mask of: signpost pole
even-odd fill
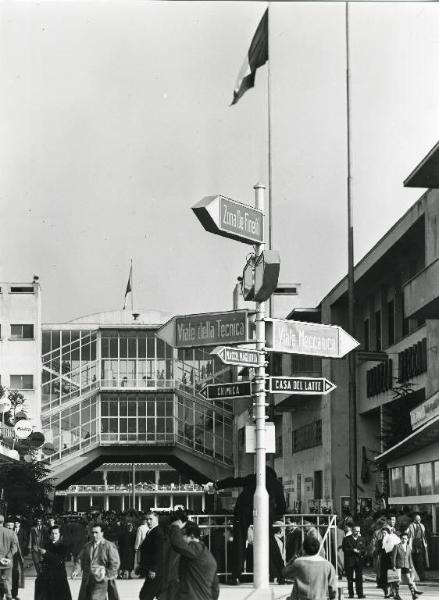
[[[256,463],[255,467],[256,473],[256,484],[253,513],[254,519],[254,588],[258,589],[269,588],[269,507],[268,494],[266,488],[266,442],[265,379],[265,355],[263,351],[265,347],[265,302],[256,302],[256,348],[261,351],[258,358],[258,366],[256,370],[256,390],[254,408],[256,432]],[[258,182],[254,187],[255,191],[255,203],[258,210],[264,211],[265,187]],[[255,245],[256,260],[264,250],[264,243],[259,243]]]

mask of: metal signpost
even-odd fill
[[[202,387],[199,392],[203,397],[210,400],[239,398],[252,396],[251,381],[243,381],[241,382],[237,382],[218,384],[207,384]]]
[[[256,302],[256,349],[258,353],[258,360],[256,365],[254,410],[256,434],[256,488],[254,496],[254,584],[255,592],[259,597],[270,598],[269,585],[269,521],[268,517],[269,501],[266,486],[266,462],[265,359],[265,300]],[[264,207],[265,185],[255,184],[255,209],[221,196],[213,196],[205,198],[193,207],[193,211],[207,231],[245,243],[254,245],[256,263],[264,250]],[[222,339],[216,343],[223,343],[228,340]]]
[[[336,389],[336,385],[324,377],[295,377],[273,376],[269,378],[269,391],[272,393],[276,393],[308,395],[325,395]]]

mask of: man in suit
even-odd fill
[[[217,600],[219,593],[219,588],[217,570],[217,564],[213,556],[203,542],[200,541],[200,531],[197,524],[188,521],[185,525],[181,520],[177,520],[170,525],[169,531],[170,541],[173,548],[180,555],[179,578],[176,600]]]
[[[248,529],[253,522],[253,499],[256,487],[256,474],[250,474],[246,476],[234,478],[230,477],[213,483],[213,488],[218,490],[235,487],[244,487],[237,499],[234,510],[233,542],[234,554],[233,561],[232,584],[239,585],[241,576],[244,566],[246,545]],[[272,555],[275,550],[275,543],[272,527],[273,522],[276,516],[280,516],[286,513],[286,506],[283,488],[281,483],[277,478],[275,471],[270,467],[266,465],[266,487],[269,497],[269,535],[270,551]]]
[[[421,517],[419,513],[416,513],[412,522],[409,526],[407,530],[409,541],[411,547],[414,566],[419,576],[420,581],[425,580],[425,567],[429,568],[428,546],[426,537],[425,526],[421,521]]]
[[[366,542],[361,536],[360,526],[354,525],[352,529],[352,534],[344,538],[342,542],[342,548],[344,555],[344,567],[348,583],[348,588],[349,598],[354,598],[354,587],[353,583],[355,577],[355,587],[358,598],[365,598],[363,591],[363,564],[366,551]]]
[[[14,532],[4,527],[4,519],[3,515],[0,515],[0,596],[1,598],[5,597],[5,600],[12,600],[12,594],[11,590],[12,586],[12,580],[13,558],[18,549],[18,541]]]
[[[42,557],[39,549],[44,546],[47,536],[47,531],[43,524],[42,518],[38,517],[36,520],[35,524],[31,529],[29,542],[32,559],[34,564],[37,575],[41,574],[41,565]]]
[[[159,526],[158,514],[152,511],[146,514],[146,519],[149,529],[139,549],[140,556],[139,569],[140,575],[146,578],[139,593],[139,600],[151,600],[160,593],[163,583],[163,575],[164,535]]]
[[[104,538],[102,527],[100,524],[95,524],[92,528],[92,541],[85,544],[79,556],[79,561],[75,566],[72,577],[78,576],[80,568],[82,569],[82,580],[78,600],[106,600],[108,595],[108,600],[119,600],[118,592],[115,580],[117,577],[120,564],[120,560],[117,548],[113,543]]]
[[[18,531],[15,530],[15,523],[12,519],[8,519],[5,523],[5,527],[15,533],[17,537],[17,542],[18,548],[13,557],[12,578],[12,584],[11,591],[13,600],[18,600],[18,588],[25,588],[24,565],[23,553],[26,547],[26,543],[22,546],[18,537],[18,532],[23,531],[20,527]],[[23,535],[19,536],[23,539]]]

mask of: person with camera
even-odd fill
[[[76,577],[82,568],[82,580],[78,600],[107,600],[108,593],[108,600],[119,600],[118,592],[115,580],[117,577],[120,565],[120,560],[118,551],[115,545],[111,542],[105,539],[101,524],[95,524],[92,528],[92,541],[85,544],[79,556],[79,560],[72,574],[72,578]]]

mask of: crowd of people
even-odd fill
[[[241,478],[230,478],[210,484],[216,489],[239,486],[242,490],[235,505],[234,514],[227,519],[211,516],[201,528],[182,507],[163,516],[153,511],[138,513],[134,510],[123,513],[90,511],[84,514],[49,515],[46,519],[38,515],[32,524],[19,516],[0,517],[0,600],[18,600],[19,589],[25,586],[25,558],[32,561],[36,574],[34,600],[72,600],[65,562],[73,563],[72,578],[82,576],[78,600],[119,600],[118,579],[139,579],[139,600],[216,600],[219,594],[219,573],[228,584],[238,585],[253,569],[253,497],[256,483],[254,474]],[[291,583],[294,600],[336,598],[338,580],[346,576],[349,598],[365,598],[363,587],[363,568],[369,566],[375,568],[377,585],[383,590],[384,598],[400,599],[400,587],[406,584],[414,600],[421,594],[416,582],[425,578],[425,569],[428,565],[428,546],[425,527],[418,513],[411,519],[389,515],[363,518],[359,523],[345,517],[332,531],[310,515],[306,521],[293,515],[280,520],[286,510],[282,486],[267,466],[267,488],[269,495],[269,580],[280,584]]]

